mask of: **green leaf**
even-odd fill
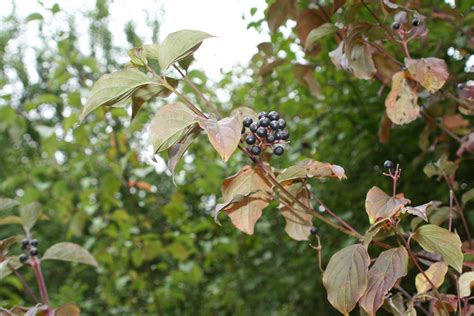
[[[331,23],[325,23],[320,26],[312,30],[308,35],[306,39],[305,46],[305,50],[311,50],[314,46],[315,43],[320,39],[328,35],[336,32],[337,30],[336,26]]]
[[[83,121],[86,116],[100,106],[111,106],[116,105],[128,99],[141,87],[148,85],[158,85],[158,83],[154,82],[145,74],[137,69],[128,68],[109,74],[103,75],[94,85],[92,89],[88,100],[79,119]]]
[[[172,92],[165,87],[161,85],[153,84],[149,84],[143,86],[139,88],[133,93],[132,98],[132,115],[131,120],[133,120],[136,116],[144,103],[150,100],[155,97],[159,96],[166,97]],[[179,80],[167,77],[166,80],[172,87],[176,88],[179,82]]]
[[[315,177],[319,178],[332,177],[336,177],[339,179],[344,179],[346,178],[344,169],[340,166],[308,159],[309,160],[304,160],[295,165],[288,168],[278,175],[277,180],[281,183],[302,179]]]
[[[29,15],[26,18],[26,22],[28,22],[36,20],[43,20],[43,16],[39,13],[33,13]]]
[[[241,137],[242,123],[238,115],[235,116],[227,117],[220,120],[199,118],[199,124],[207,133],[209,140],[224,161],[227,161],[233,153],[239,144]]]
[[[368,192],[366,198],[365,205],[366,211],[368,215],[370,224],[372,224],[381,219],[386,219],[390,218],[396,214],[397,212],[401,211],[404,206],[410,202],[409,200],[404,198],[402,195],[398,195],[391,197],[384,192],[378,187],[374,186]]]
[[[398,125],[401,125],[409,123],[413,121],[419,116],[420,108],[417,103],[418,99],[418,94],[412,87],[409,82],[404,71],[401,71],[394,74],[392,78],[392,88],[385,101],[386,111],[388,116],[392,122]]]
[[[368,281],[367,290],[359,301],[360,306],[371,315],[376,315],[377,310],[382,306],[386,295],[388,292],[395,284],[398,279],[407,275],[408,258],[408,254],[405,248],[402,245],[401,247],[390,249],[381,253],[368,273]]]
[[[68,242],[62,242],[54,245],[47,249],[42,258],[42,260],[58,260],[65,261],[82,263],[90,265],[98,268],[98,264],[92,255],[87,250],[76,244]]]
[[[5,260],[0,262],[0,280],[1,280],[12,273],[10,266],[15,270],[16,270],[23,266],[23,265],[16,256],[10,256],[12,257],[7,257]]]
[[[431,93],[434,93],[440,89],[441,89],[444,84],[448,78],[449,74],[446,62],[442,59],[432,57],[428,58],[415,59],[405,58],[405,63],[411,76],[421,84],[425,88]]]
[[[323,275],[323,283],[327,291],[327,297],[332,306],[344,315],[348,315],[351,310],[355,307],[358,301],[366,291],[368,275],[368,267],[370,263],[370,258],[365,247],[360,244],[355,244],[342,249],[332,256]]]
[[[440,254],[445,262],[446,262],[456,270],[461,273],[462,272],[463,256],[461,248],[461,241],[458,235],[436,225],[429,224],[419,227],[414,233],[413,237],[426,251],[433,252]]]
[[[462,195],[462,203],[463,205],[467,204],[470,200],[474,199],[474,188],[466,192]],[[1,206],[1,201],[0,204]]]
[[[0,225],[4,225],[17,224],[22,225],[22,221],[20,217],[12,215],[8,216],[0,218]]]
[[[451,176],[455,174],[457,170],[458,166],[458,163],[451,161],[448,160],[447,155],[443,154],[435,163],[428,163],[424,168],[424,173],[429,177],[436,176],[434,175],[441,176]]]
[[[425,274],[432,283],[437,288],[443,284],[446,274],[448,270],[448,265],[444,262],[436,262],[431,265],[425,272]],[[417,289],[417,293],[420,294],[426,293],[428,291],[432,288],[431,284],[423,274],[419,272],[415,279],[415,284]]]
[[[312,215],[308,213],[297,203],[286,199],[285,195],[281,195],[279,208],[281,213],[285,218],[286,222],[285,227],[285,232],[293,239],[298,241],[307,240],[309,239],[310,231],[312,224]],[[311,198],[311,194],[307,187],[300,182],[283,185],[287,191],[288,191],[307,207],[312,210]]]
[[[164,71],[173,64],[187,57],[197,50],[201,43],[205,40],[214,36],[204,32],[192,30],[181,30],[168,35],[163,42],[158,48],[158,61],[163,71]]]
[[[35,202],[20,208],[20,217],[25,230],[29,231],[35,224],[42,214],[41,204]]]
[[[143,66],[147,65],[146,51],[145,50],[143,47],[137,47],[130,49],[128,52],[128,54],[131,60],[131,63],[136,66]]]
[[[474,284],[474,271],[469,271],[471,272],[466,272],[464,273],[460,276],[458,281],[459,285],[459,296],[462,298],[471,296],[471,289]]]
[[[53,15],[59,12],[60,11],[60,7],[57,3],[53,5],[51,9],[51,11],[53,14]]]
[[[0,211],[2,211],[10,209],[20,204],[19,203],[19,202],[13,199],[8,198],[4,198],[0,197]]]
[[[0,241],[0,256],[6,252],[9,248],[17,242],[17,238],[16,236],[12,236],[5,239],[1,240]]]
[[[185,105],[181,103],[177,103],[175,104],[169,104],[160,108],[151,122],[150,127],[150,134],[153,147],[155,152],[160,152],[170,148],[174,145],[182,141],[187,134],[197,125],[197,115]]]
[[[256,223],[261,216],[263,210],[270,202],[272,195],[271,185],[262,173],[260,169],[246,165],[236,174],[225,179],[221,188],[223,199],[228,205],[224,210],[230,218],[234,226],[245,233],[251,235],[254,233],[254,228]],[[239,195],[237,202],[228,204],[227,202],[236,199]]]

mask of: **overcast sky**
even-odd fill
[[[127,45],[125,35],[123,31],[124,25],[131,19],[137,26],[138,35],[148,33],[145,21],[147,14],[159,16],[163,11],[160,34],[161,40],[169,33],[182,29],[194,29],[204,31],[218,37],[205,41],[195,56],[197,60],[197,66],[205,71],[212,79],[219,79],[220,69],[228,70],[231,66],[240,63],[246,63],[256,51],[256,46],[261,42],[269,39],[268,35],[259,34],[253,29],[247,30],[247,22],[243,20],[243,16],[249,16],[250,7],[258,7],[257,18],[263,17],[264,0],[132,0],[111,0],[110,5],[110,25],[112,30],[121,30],[114,33],[114,44],[120,46]],[[72,13],[80,11],[84,12],[94,7],[96,0],[82,0],[78,1],[64,0],[43,0],[46,9],[58,2],[62,12]],[[37,0],[15,1],[19,15],[25,17],[34,12],[39,12],[44,14],[45,10],[38,4]],[[11,10],[11,1],[2,0],[2,11],[0,15],[8,14]],[[82,42],[81,47],[87,50],[87,36],[79,37]],[[29,42],[37,40],[33,31],[28,33]],[[80,21],[78,21],[79,33],[87,35],[87,29],[81,29]],[[30,22],[29,29],[35,29],[34,22]],[[61,18],[60,12],[57,19]]]

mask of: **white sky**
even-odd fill
[[[147,14],[158,17],[162,16],[161,21],[160,37],[162,41],[167,34],[182,29],[194,29],[204,31],[218,37],[205,41],[196,54],[196,66],[202,69],[213,79],[220,79],[220,68],[227,70],[234,65],[240,63],[245,64],[257,50],[256,46],[262,41],[269,40],[269,36],[261,34],[252,29],[246,30],[247,22],[242,19],[244,15],[248,17],[250,8],[255,7],[259,8],[258,18],[263,17],[264,0],[124,0],[112,0],[110,4],[110,22],[111,30],[116,30],[113,40],[115,45],[122,46],[127,44],[123,30],[126,23],[131,20],[136,24],[138,35],[149,34],[145,21]],[[65,0],[43,0],[46,9],[58,2],[62,12],[72,13],[80,11],[84,12],[94,7],[96,0],[83,0],[79,1]],[[21,17],[25,17],[34,12],[39,12],[48,18],[48,13],[38,4],[37,0],[16,0],[17,11]],[[2,15],[8,14],[11,10],[11,2],[7,0],[2,0]],[[87,36],[80,37],[80,45],[87,51]],[[27,37],[34,41],[35,37],[29,29],[34,29],[34,25],[28,26]],[[87,35],[87,29],[82,28],[78,20],[79,34]],[[62,14],[58,12],[58,21]],[[28,24],[38,23],[33,21]]]

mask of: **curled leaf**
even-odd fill
[[[432,206],[433,202],[429,202],[422,205],[414,207],[406,207],[405,209],[407,213],[417,216],[424,220],[426,222],[428,222],[427,214],[426,211],[428,207]]]
[[[280,198],[280,203],[279,208],[281,213],[285,218],[286,222],[285,227],[286,232],[292,239],[300,241],[309,239],[310,231],[312,224],[312,215],[308,213],[297,203],[287,199],[283,194]],[[288,191],[307,207],[312,210],[311,195],[307,187],[302,182],[284,185],[285,189]]]
[[[474,271],[469,271],[471,272],[466,272],[464,273],[460,276],[458,281],[459,285],[459,296],[462,298],[471,296],[471,289],[474,284]]]

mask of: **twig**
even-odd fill
[[[12,271],[22,284],[28,294],[33,300],[33,301],[37,302],[39,301],[37,297],[23,276],[9,263],[7,263],[8,268]]]
[[[452,224],[453,202],[453,191],[451,190],[449,190],[450,194],[450,199],[449,216],[449,220],[448,229],[451,233],[452,228]]]
[[[324,273],[324,269],[322,267],[322,256],[321,251],[322,253],[322,248],[320,240],[320,238],[317,234],[316,236],[317,242],[317,246],[315,246],[310,243],[309,246],[315,250],[318,258],[318,265],[321,272]]]

